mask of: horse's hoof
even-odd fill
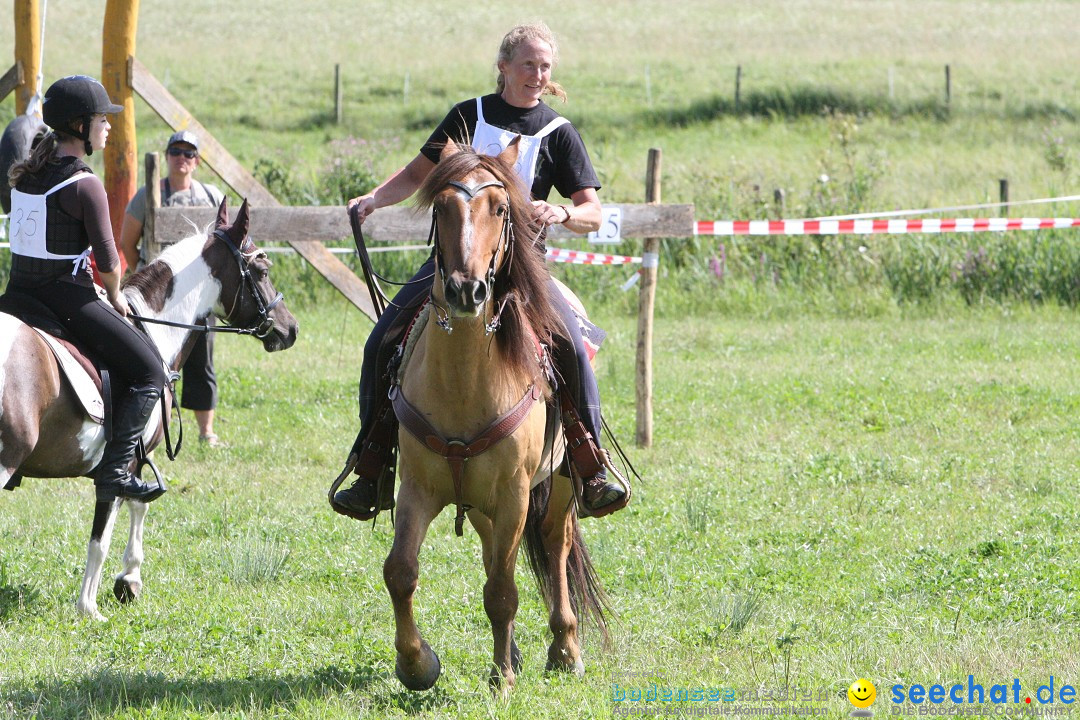
[[[437,655],[426,642],[422,642],[420,657],[418,664],[419,672],[410,673],[405,671],[401,662],[401,655],[399,654],[396,662],[395,673],[400,682],[408,689],[414,691],[421,691],[428,690],[436,684],[441,672],[441,664]]]
[[[545,670],[549,672],[568,672],[579,678],[585,677],[585,667],[583,662],[579,656],[572,665],[566,665],[553,662],[549,659],[546,665]]]
[[[124,604],[135,601],[141,593],[141,581],[130,582],[122,578],[117,578],[114,584],[113,592],[115,597],[120,603]]]

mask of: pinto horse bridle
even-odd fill
[[[248,289],[255,303],[259,317],[250,327],[223,326],[211,326],[207,324],[187,324],[153,318],[130,313],[128,317],[138,321],[205,332],[248,334],[260,339],[267,337],[273,330],[275,323],[270,313],[283,299],[283,293],[279,291],[270,302],[266,301],[250,272],[250,262],[227,235],[225,230],[219,229],[213,233],[232,253],[237,262],[241,278],[231,306],[224,319],[227,323],[239,304],[240,294],[244,287]]]
[[[225,320],[229,321],[229,316],[235,311],[239,303],[241,289],[246,286],[255,302],[259,317],[257,323],[250,328],[237,331],[246,334],[251,334],[260,339],[267,337],[273,329],[275,324],[270,314],[274,307],[283,301],[283,294],[280,290],[271,301],[267,302],[250,272],[250,261],[232,241],[222,228],[214,231],[214,236],[220,240],[229,248],[237,262],[241,280],[233,299],[232,307],[226,315]],[[252,255],[257,256],[257,252]]]
[[[506,209],[500,234],[499,245],[492,257],[485,279],[487,295],[495,305],[490,321],[485,323],[485,334],[490,335],[498,329],[501,321],[501,315],[506,303],[506,298],[496,304],[494,293],[494,288],[497,271],[502,257],[509,254],[512,262],[514,230],[510,215],[510,192],[506,192]],[[437,209],[433,208],[429,243],[434,245],[435,254],[439,277],[445,287],[446,279],[437,222]],[[481,190],[491,187],[505,189],[504,183],[497,180],[486,181],[474,186],[452,179],[447,184],[465,193],[469,201],[473,200]],[[448,309],[440,306],[435,300],[433,283],[430,301],[438,317],[436,321],[439,327],[448,333],[453,333],[452,320]]]

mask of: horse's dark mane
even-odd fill
[[[442,159],[429,175],[418,191],[417,204],[422,210],[431,208],[437,195],[453,180],[460,180],[479,168],[486,170],[505,186],[510,200],[510,219],[513,229],[510,256],[496,278],[494,295],[497,304],[507,298],[500,328],[495,334],[497,346],[504,357],[515,369],[535,378],[540,377],[530,330],[542,341],[549,342],[552,335],[561,333],[561,321],[550,295],[550,276],[541,251],[536,241],[538,229],[532,218],[532,207],[520,178],[511,166],[496,157],[479,154],[469,147],[462,147],[459,152]]]
[[[153,310],[160,311],[164,308],[165,300],[171,292],[174,279],[172,269],[164,262],[155,262],[146,266],[137,272],[127,277],[122,284],[123,289],[131,288],[137,290]]]

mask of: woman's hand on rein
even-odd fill
[[[350,215],[355,212],[357,215],[359,222],[363,222],[376,208],[374,197],[370,194],[351,199],[347,204],[347,210]]]
[[[565,223],[569,218],[569,210],[564,206],[551,205],[545,201],[537,200],[532,203],[534,207],[534,219],[545,226],[550,226]]]

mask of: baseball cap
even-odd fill
[[[182,130],[173,134],[169,139],[167,143],[166,149],[177,143],[187,143],[197,150],[199,149],[199,140],[196,134],[188,130]]]

